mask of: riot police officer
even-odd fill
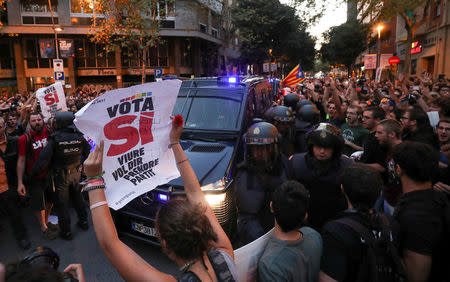
[[[270,120],[269,122],[276,126],[278,131],[282,137],[280,141],[280,148],[281,152],[286,156],[290,156],[294,153],[295,131],[295,117],[291,109],[285,106],[276,106],[271,109],[270,116]]]
[[[298,95],[294,93],[291,93],[285,96],[284,97],[284,106],[288,107],[289,108],[294,112],[296,111],[296,106],[299,100],[299,99]]]
[[[297,111],[295,123],[295,153],[301,153],[306,151],[306,137],[307,133],[311,131],[315,125],[319,122],[320,114],[316,107],[308,100],[302,100],[297,103]]]
[[[89,228],[87,220],[87,210],[82,198],[80,191],[81,163],[89,155],[90,147],[82,134],[78,131],[73,123],[74,117],[73,112],[60,112],[56,114],[56,130],[49,138],[47,146],[40,152],[38,160],[33,168],[33,173],[38,173],[43,169],[50,166],[55,187],[56,193],[56,207],[60,229],[60,237],[68,240],[72,239],[70,215],[69,210],[69,200],[72,200],[75,209],[77,213],[78,219],[77,225],[85,231]]]
[[[236,177],[236,191],[238,211],[238,231],[241,243],[246,244],[258,238],[273,227],[273,217],[269,209],[269,205],[272,192],[286,180],[286,173],[285,168],[288,160],[279,152],[279,145],[280,135],[274,125],[266,122],[258,122],[250,127],[244,135],[243,140],[245,144],[245,158],[244,162],[238,165],[238,169]]]
[[[294,155],[290,160],[288,173],[290,178],[299,181],[309,190],[311,199],[308,215],[310,225],[319,231],[324,223],[334,217],[341,211],[345,210],[347,206],[345,198],[340,189],[340,176],[345,168],[353,161],[351,159],[342,156],[342,151],[344,142],[339,128],[327,123],[320,123],[315,130],[308,134],[307,139],[307,152]]]

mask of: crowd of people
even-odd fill
[[[243,245],[258,238],[274,226],[275,232],[266,247],[258,265],[259,281],[450,281],[448,265],[450,213],[449,204],[450,183],[448,176],[450,103],[449,85],[447,80],[432,82],[430,75],[424,72],[421,77],[407,78],[401,75],[394,81],[377,82],[364,78],[333,78],[307,79],[294,88],[285,87],[278,103],[268,110],[264,116],[264,121],[253,124],[244,135],[247,157],[237,174],[238,231]],[[282,202],[279,194],[284,192]]]
[[[274,227],[273,232],[258,262],[258,281],[450,281],[448,264],[450,225],[450,97],[448,80],[433,81],[428,73],[414,78],[400,75],[396,80],[379,82],[366,78],[338,78],[328,77],[306,80],[292,88],[286,86],[277,103],[267,110],[261,121],[255,121],[244,134],[244,162],[237,166],[235,184],[238,215],[237,227],[238,241],[234,246],[241,246],[254,241]],[[105,198],[102,171],[103,142],[89,155],[89,146],[73,124],[73,114],[60,113],[45,125],[34,95],[29,98],[19,96],[4,100],[0,106],[5,118],[0,120],[0,169],[0,206],[8,213],[14,233],[20,246],[27,249],[30,245],[15,198],[30,195],[30,206],[34,210],[44,236],[50,240],[60,237],[68,240],[72,239],[68,202],[71,198],[77,212],[79,228],[89,229],[87,208],[80,192],[81,187],[88,194],[92,220],[100,246],[124,280],[187,281],[238,281],[232,245],[205,199],[194,172],[179,143],[183,127],[174,122],[170,134],[170,142],[185,188],[187,200],[171,200],[158,211],[156,228],[163,251],[180,267],[181,274],[176,278],[155,269],[119,240]],[[102,93],[86,93],[78,90],[66,99],[69,111],[73,111]],[[47,221],[54,204],[59,221],[59,227]],[[77,277],[81,279],[82,268],[78,265],[68,269]],[[49,170],[54,173],[54,190],[49,180]],[[79,185],[83,164],[86,180]]]

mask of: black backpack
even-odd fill
[[[406,274],[397,250],[393,243],[392,231],[388,220],[385,215],[378,215],[382,226],[381,226],[380,230],[371,230],[352,218],[346,217],[335,220],[335,222],[347,225],[353,230],[360,235],[363,253],[358,272],[356,277],[358,282],[375,282],[379,281],[388,282],[401,282],[406,281]]]

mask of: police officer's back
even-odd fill
[[[83,229],[88,229],[87,216],[86,208],[80,193],[81,163],[89,155],[90,147],[88,143],[73,124],[74,116],[73,112],[61,112],[56,114],[56,130],[49,138],[47,146],[40,152],[39,158],[33,168],[33,174],[45,168],[50,167],[54,182],[56,193],[56,207],[61,231],[60,236],[65,239],[71,239],[69,205],[69,200],[72,200],[78,216],[78,225]]]

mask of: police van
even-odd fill
[[[221,225],[231,239],[236,225],[237,213],[236,209],[233,178],[236,165],[243,160],[243,151],[242,136],[255,118],[262,118],[264,112],[272,105],[276,98],[276,83],[270,78],[259,76],[249,77],[215,77],[191,79],[182,83],[172,115],[182,114],[184,122],[184,129],[181,138],[180,143],[196,174],[206,198]],[[156,214],[160,206],[175,198],[186,198],[181,176],[136,198],[121,209],[113,213],[115,222],[119,235],[124,235],[145,241],[154,244],[158,244],[155,223]]]

